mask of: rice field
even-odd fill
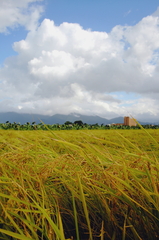
[[[28,131],[0,130],[0,239],[13,240],[19,239],[24,240],[95,240],[155,240],[159,239],[159,129],[153,129],[115,130],[101,130],[41,131]]]

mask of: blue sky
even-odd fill
[[[121,0],[123,1],[115,0],[54,0],[47,0],[40,3],[44,6],[44,11],[41,17],[39,23],[45,18],[52,19],[57,26],[64,22],[78,23],[85,29],[90,29],[93,31],[103,31],[110,32],[114,26],[119,25],[134,25],[139,22],[142,18],[155,12],[159,4],[158,0],[152,0],[154,1],[146,0],[133,0],[135,1],[127,0]],[[0,59],[2,64],[5,58],[11,55],[15,55],[16,53],[12,48],[12,44],[16,41],[25,38],[27,32],[24,27],[18,27],[12,31],[8,28],[10,33],[6,34],[0,34],[0,41],[1,42],[0,51],[1,52]],[[4,49],[4,45],[6,46]]]
[[[158,0],[141,0],[135,1],[124,0],[120,1],[114,0],[27,0],[22,1],[16,0],[1,0],[0,5],[0,112],[10,111],[47,114],[52,115],[58,113],[68,114],[69,113],[79,113],[89,115],[97,115],[108,118],[128,115],[128,113],[139,120],[148,120],[155,121],[159,120],[159,83],[158,79],[159,67],[159,4]]]
[[[135,1],[127,0],[78,0],[47,0],[46,3],[46,10],[44,14],[45,17],[54,20],[56,24],[60,24],[63,22],[67,22],[78,23],[86,29],[90,28],[94,31],[104,31],[109,32],[114,26],[119,25],[133,25],[142,19],[142,18],[155,12],[159,4],[158,0],[148,1],[150,0],[133,0]]]

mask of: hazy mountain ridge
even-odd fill
[[[74,122],[78,120],[80,120],[84,123],[93,124],[97,124],[95,123],[102,124],[121,123],[125,122],[123,117],[119,117],[110,119],[103,118],[98,116],[89,116],[78,114],[70,114],[66,115],[62,114],[56,114],[51,116],[47,115],[35,114],[19,113],[13,112],[0,112],[0,123],[4,123],[7,121],[11,122],[11,123],[15,122],[17,123],[24,124],[28,122],[32,123],[33,122],[39,123],[42,121],[46,124],[57,124],[55,123],[63,124],[67,121]],[[151,124],[151,123],[145,122],[139,122],[142,124]],[[159,124],[159,123],[153,123],[154,124]]]

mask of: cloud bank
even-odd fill
[[[1,111],[11,110],[25,112],[49,114],[61,113],[66,114],[73,112],[90,115],[95,114],[104,117],[109,118],[131,114],[139,120],[158,120],[159,114],[159,82],[158,78],[159,74],[159,18],[157,9],[155,14],[144,18],[134,26],[115,26],[110,33],[93,31],[89,29],[84,29],[78,24],[65,22],[58,26],[50,19],[44,19],[38,27],[30,27],[24,22],[29,31],[25,39],[13,44],[14,51],[17,51],[17,56],[11,57],[5,60],[4,65],[0,70],[0,92],[1,100],[0,105]],[[0,26],[1,31],[6,31],[7,26],[12,27],[19,23],[18,16],[15,21]],[[23,1],[23,8],[31,2],[36,1]],[[33,22],[37,22],[38,17],[33,18]],[[19,5],[22,1],[16,1]]]

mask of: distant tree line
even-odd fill
[[[7,121],[4,123],[0,123],[0,129],[9,130],[7,129],[18,130],[70,130],[89,129],[140,129],[140,127],[139,125],[135,126],[115,125],[107,124],[97,124],[99,123],[94,124],[90,124],[84,123],[80,120],[73,122],[67,121],[63,124],[58,124],[60,123],[54,124],[48,124],[42,123],[36,124],[36,122],[31,122],[33,123],[27,122],[25,124],[15,123],[17,122],[11,123],[8,121]],[[158,129],[159,127],[159,125],[155,125],[145,124],[147,125],[142,125],[143,128],[148,129]]]

